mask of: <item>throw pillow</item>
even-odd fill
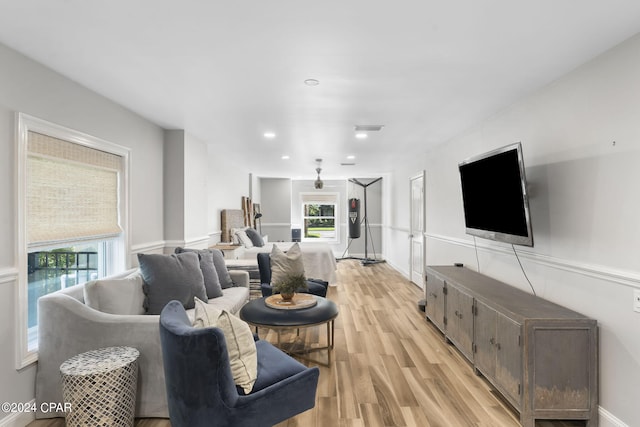
[[[84,295],[85,304],[94,309],[106,313],[120,315],[139,315],[145,313],[144,304],[143,280],[141,275],[137,272],[126,277],[118,279],[101,279],[85,283],[83,291]]]
[[[254,247],[263,247],[264,245],[264,241],[262,237],[255,229],[251,228],[247,228],[245,231],[246,234],[252,242]]]
[[[179,300],[186,310],[194,307],[194,296],[206,301],[207,296],[202,273],[200,268],[198,255],[191,252],[184,253],[167,255],[155,254],[138,254],[138,260],[142,277],[144,281],[143,290],[145,294],[145,306],[146,314],[159,314],[164,306],[171,300]]]
[[[298,243],[294,243],[289,250],[285,253],[274,243],[270,256],[271,272],[272,273],[271,282],[274,285],[284,280],[289,276],[295,276],[304,275],[304,267],[301,250]]]
[[[218,274],[215,268],[215,265],[213,259],[213,254],[207,250],[197,252],[200,258],[200,267],[203,274],[207,296],[209,299],[216,298],[223,296],[222,288]]]
[[[257,352],[255,342],[249,325],[234,315],[224,310],[220,310],[205,303],[197,298],[195,298],[195,314],[193,326],[198,328],[209,327],[216,327],[221,329],[224,334],[232,373],[235,383],[244,390],[246,394],[250,394],[257,377]]]
[[[246,230],[250,229],[248,228],[242,228],[244,229],[239,229],[235,231],[235,235],[237,236],[239,241],[245,248],[249,249],[253,247],[254,245],[252,241],[248,236]]]
[[[221,284],[221,288],[224,289],[234,287],[234,284],[227,269],[223,254],[220,250],[216,249],[210,249],[213,256],[213,262]]]
[[[198,255],[200,263],[200,268],[203,275],[206,292],[208,299],[220,297],[223,295],[220,280],[213,261],[213,255],[210,250],[204,249],[200,250],[188,249],[177,247],[175,253],[195,252]]]

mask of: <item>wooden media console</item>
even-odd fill
[[[520,423],[526,427],[534,427],[536,419],[586,420],[589,427],[598,426],[598,341],[597,322],[578,313],[466,268],[454,266],[428,266],[426,270],[426,316],[473,365],[475,373],[484,376],[520,414]]]

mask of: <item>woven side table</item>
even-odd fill
[[[63,400],[71,405],[70,411],[66,415],[66,426],[134,426],[134,420],[138,367],[137,362],[139,351],[130,347],[109,347],[83,353],[73,357],[64,362],[60,367],[63,383]]]

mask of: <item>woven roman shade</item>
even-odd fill
[[[312,193],[310,194],[302,194],[301,199],[303,203],[329,204],[336,204],[338,195],[334,193]]]
[[[37,245],[61,243],[71,241],[113,238],[122,232],[119,223],[118,195],[119,191],[119,176],[123,167],[123,162],[120,156],[78,144],[29,131],[27,150],[27,241],[30,246]]]

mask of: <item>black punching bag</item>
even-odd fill
[[[359,238],[361,233],[360,226],[360,200],[352,197],[349,201],[349,237],[353,239]]]

